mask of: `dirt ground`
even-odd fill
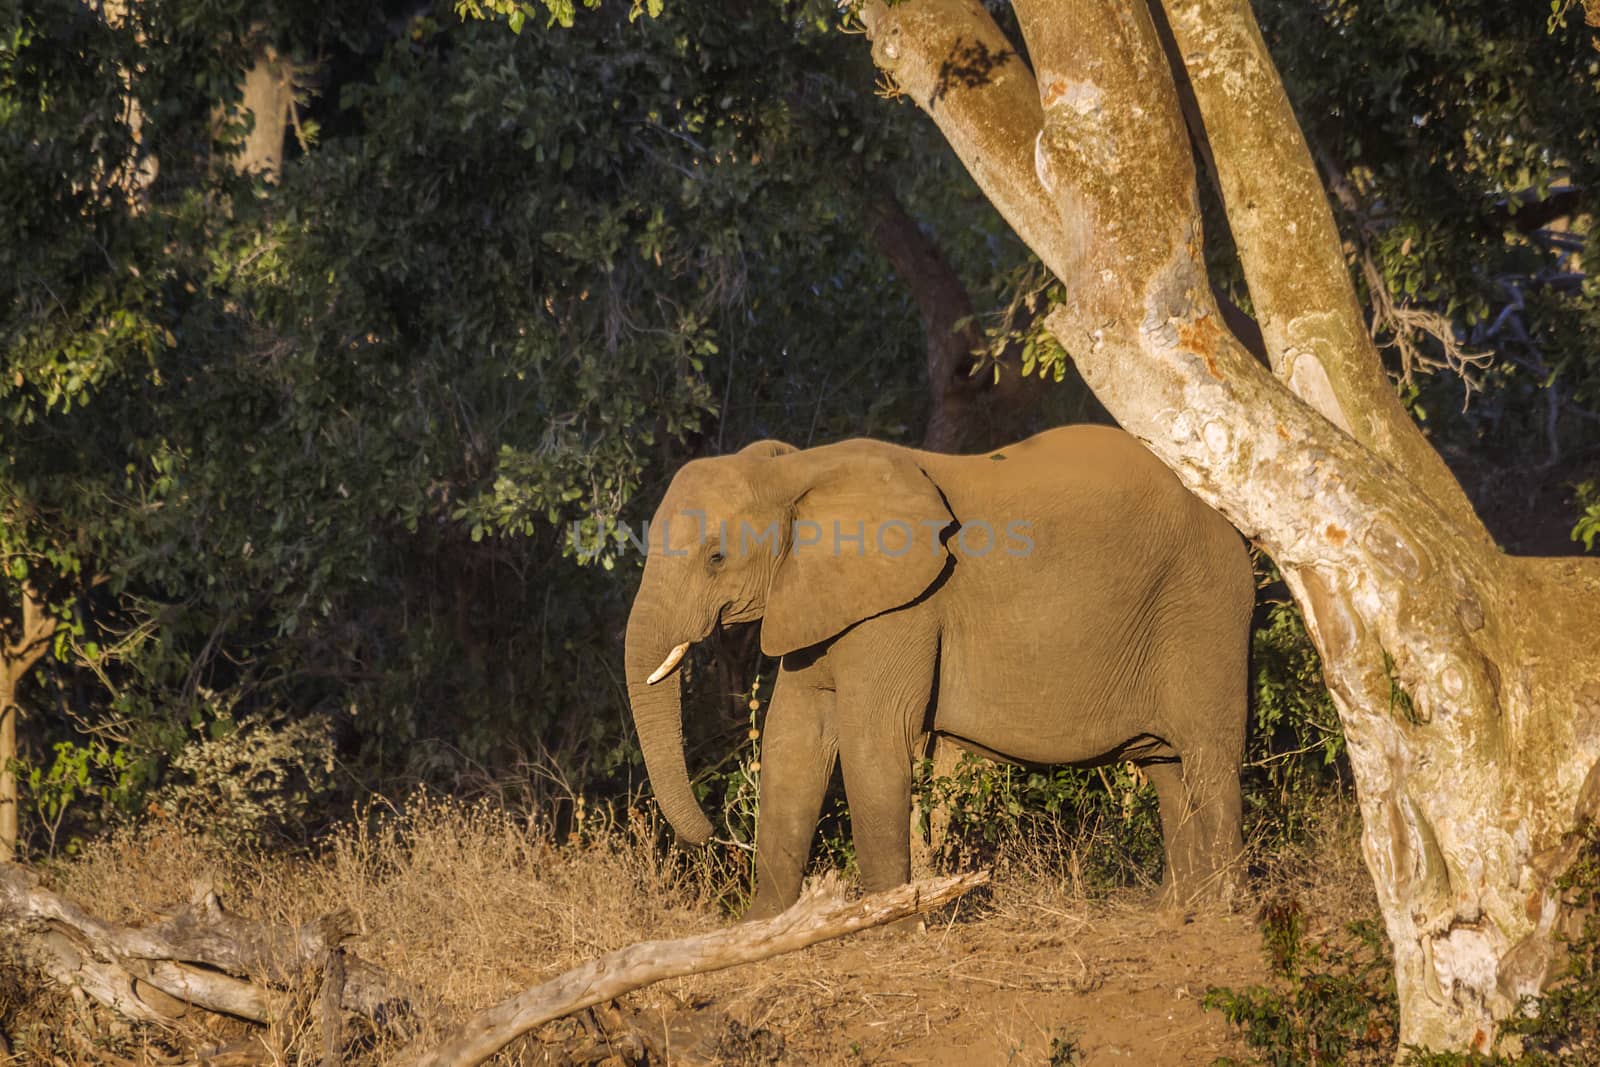
[[[649,986],[512,1043],[493,1062],[554,1067],[625,1067],[642,1062],[682,1067],[784,1065],[1205,1065],[1224,1055],[1252,1061],[1222,1016],[1200,1006],[1209,987],[1255,985],[1268,977],[1256,915],[1264,902],[1292,897],[1301,907],[1312,939],[1374,912],[1371,885],[1360,864],[1352,815],[1332,813],[1317,843],[1257,861],[1233,911],[1164,918],[1150,890],[1123,890],[1110,897],[1084,891],[1073,857],[1025,847],[996,864],[994,882],[932,916],[920,932],[867,932],[759,963]],[[559,846],[538,823],[488,804],[419,801],[390,820],[362,820],[326,839],[315,854],[247,854],[171,828],[145,827],[114,836],[44,870],[50,884],[108,922],[152,922],[162,904],[189,899],[197,880],[215,888],[239,915],[297,925],[340,911],[360,933],[347,946],[432,1002],[417,1039],[426,1044],[452,1023],[593,958],[634,942],[707,933],[732,921],[718,903],[730,868],[659,848],[659,827],[646,819],[594,831]],[[243,1024],[197,1023],[171,1032],[119,1024],[101,1010],[84,1011],[45,982],[0,1007],[0,1031],[10,1037],[19,1063],[193,1062],[202,1048],[251,1030]],[[282,1036],[280,1063],[321,1063],[319,1031],[313,1020]],[[383,1044],[346,1050],[361,1063],[382,1062],[399,1050]]]
[[[684,982],[636,1007],[636,1022],[667,1020],[667,1059],[674,1064],[893,1064],[962,1067],[993,1064],[1168,1065],[1206,1064],[1244,1051],[1218,1012],[1203,1012],[1200,1001],[1209,985],[1248,985],[1266,978],[1258,928],[1250,915],[1210,915],[1182,923],[1163,922],[1145,901],[1063,907],[1021,902],[949,915],[923,933],[872,935],[820,945],[798,955]]]

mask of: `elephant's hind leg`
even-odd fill
[[[798,899],[825,792],[837,757],[838,742],[834,724],[834,692],[813,687],[781,674],[767,713],[762,742],[756,856],[756,894],[745,918],[768,918],[786,909]]]
[[[1236,762],[1201,748],[1182,761],[1151,761],[1140,765],[1156,789],[1167,862],[1162,885],[1164,905],[1183,909],[1197,903],[1225,903],[1231,894],[1242,848],[1241,818],[1242,806]]]

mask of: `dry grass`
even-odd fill
[[[1257,872],[1250,886],[1250,898],[1259,905],[1294,899],[1310,921],[1307,933],[1316,939],[1345,928],[1350,922],[1379,916],[1375,888],[1361,852],[1359,811],[1354,796],[1329,795],[1302,843],[1266,853],[1258,849],[1253,862]]]
[[[738,859],[664,848],[656,819],[633,811],[616,820],[590,818],[580,833],[558,846],[547,822],[492,806],[419,796],[402,811],[369,813],[330,835],[315,856],[242,855],[159,823],[124,832],[47,871],[47,881],[105,918],[121,922],[150,921],[158,907],[189,899],[196,881],[209,882],[232,910],[249,917],[298,924],[344,908],[356,919],[352,950],[428,994],[439,1026],[625,943],[701,932],[729,921],[717,902]],[[1132,974],[1160,984],[1150,886],[1096,900],[1084,882],[1082,849],[1115,847],[1115,842],[1037,838],[1008,842],[1000,851],[993,890],[931,919],[925,936],[868,935],[722,973],[664,983],[624,998],[629,1020],[672,1049],[669,1062],[860,1062],[865,1054],[893,1063],[922,1041],[975,1029],[986,1011],[1018,1032],[1007,1040],[1031,1054],[1048,1043],[1056,1017],[1109,982],[1105,995],[1128,996],[1115,982]],[[19,1062],[148,1062],[149,1055],[177,1051],[217,1032],[165,1035],[116,1025],[38,984],[19,978],[1,986],[0,1027],[50,1054]],[[1255,897],[1295,892],[1308,913],[1336,923],[1371,911],[1371,891],[1350,834],[1349,813],[1334,812],[1315,846],[1271,859]],[[308,996],[305,1013],[276,1032],[285,1062],[317,1062],[321,1052]],[[1254,905],[1247,901],[1227,929],[1241,961],[1255,955]],[[528,1040],[505,1052],[500,1062],[561,1062],[554,1046]],[[1214,932],[1191,928],[1176,938],[1194,940],[1193,965],[1204,969]],[[556,1025],[544,1037],[570,1044],[586,1037],[581,1027]],[[355,1058],[374,1059],[387,1050],[366,1045]]]

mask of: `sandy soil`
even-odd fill
[[[1219,1013],[1202,1011],[1200,1001],[1209,985],[1247,985],[1265,979],[1258,927],[1248,915],[1216,915],[1165,923],[1147,903],[1135,900],[1112,904],[1057,906],[1040,902],[1020,902],[956,912],[922,933],[871,935],[817,946],[800,954],[636,995],[634,1024],[662,1043],[672,1064],[906,1064],[975,1067],[991,1064],[1167,1065],[1208,1064],[1220,1056],[1244,1053]]]

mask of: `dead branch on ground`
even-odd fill
[[[777,917],[676,940],[642,942],[608,954],[525,991],[467,1019],[444,1036],[432,1049],[408,1048],[394,1061],[395,1067],[469,1067],[481,1063],[511,1041],[548,1022],[665,979],[709,972],[773,957],[828,940],[930,911],[989,881],[989,872],[982,871],[914,883],[851,902],[844,899],[839,881],[829,876],[810,888],[794,906]]]
[[[290,1007],[290,990],[321,972],[325,990],[339,1001],[324,1006],[324,1017],[344,1011],[362,1014],[380,1028],[391,1028],[414,1015],[416,998],[381,969],[339,948],[353,932],[350,915],[341,912],[311,924],[290,927],[249,920],[228,912],[209,886],[198,886],[191,902],[146,926],[123,926],[101,920],[70,899],[40,886],[38,876],[19,864],[0,863],[0,927],[53,981],[82,993],[126,1018],[169,1026],[191,1016],[195,1009],[266,1024],[279,1020]]]

